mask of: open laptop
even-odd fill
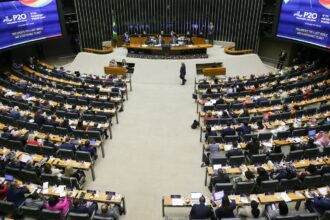
[[[309,130],[308,132],[308,136],[311,137],[315,137],[316,135],[316,130]]]

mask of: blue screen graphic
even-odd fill
[[[280,37],[295,40],[312,44],[330,49],[330,36],[329,38],[330,30],[330,0],[283,0],[281,10],[277,31],[277,36]]]
[[[33,41],[51,38],[58,37],[63,35],[60,22],[56,0],[18,0],[12,1],[0,2],[0,50],[8,48],[12,46],[23,44]]]

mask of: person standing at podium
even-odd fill
[[[214,26],[212,22],[210,22],[208,26],[208,32],[207,36],[208,34],[208,39],[209,43],[213,45],[214,35]]]

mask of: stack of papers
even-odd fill
[[[280,197],[286,202],[290,202],[291,200],[291,199],[287,194],[286,192],[282,192],[281,194],[280,192]]]
[[[184,203],[183,199],[179,198],[173,198],[172,201],[172,205],[175,206],[183,206],[184,204]]]
[[[222,165],[220,164],[216,164],[214,165],[213,166],[213,170],[216,171],[222,167]]]
[[[232,145],[226,144],[224,146],[224,151],[228,151],[232,149],[234,147]]]
[[[327,187],[321,187],[323,188],[319,188],[318,191],[321,195],[325,196],[329,193],[327,193],[328,189]]]
[[[21,158],[21,162],[25,163],[30,160],[32,160],[32,157],[31,156],[27,154],[23,154]]]

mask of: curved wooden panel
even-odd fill
[[[84,48],[84,51],[87,52],[99,54],[107,54],[113,52],[113,48],[111,47],[107,47],[107,48],[102,50],[90,48]]]
[[[227,46],[229,47],[225,47],[224,52],[231,55],[241,55],[245,54],[254,53],[254,50],[248,49],[250,50],[235,50],[235,46]]]

